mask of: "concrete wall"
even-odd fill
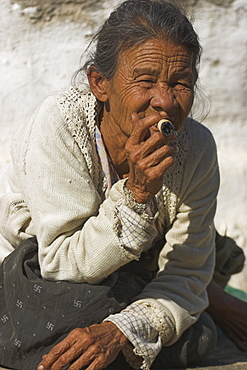
[[[0,39],[0,167],[9,161],[9,146],[14,131],[20,124],[25,123],[44,98],[53,92],[69,87],[72,74],[79,66],[79,58],[90,38],[119,0],[83,1],[53,0],[51,5],[51,0],[21,0],[17,1],[1,0],[0,5],[1,22]],[[216,224],[220,231],[234,237],[247,253],[247,223],[246,219],[247,201],[247,147],[246,100],[247,96],[246,77],[247,4],[245,0],[180,0],[190,15],[195,19],[194,23],[200,37],[204,50],[200,72],[202,89],[210,96],[211,110],[204,122],[214,133],[218,147],[221,176],[221,188],[219,196]],[[244,272],[232,279],[231,285],[247,290],[247,268]]]

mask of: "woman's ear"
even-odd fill
[[[87,72],[87,76],[91,91],[98,100],[102,102],[106,102],[108,99],[107,91],[108,82],[104,76],[93,66],[90,66]]]

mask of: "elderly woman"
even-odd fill
[[[13,147],[13,162],[5,177],[6,192],[1,196],[1,241],[7,253],[15,248],[2,264],[1,309],[1,339],[0,364],[18,369],[34,369],[40,362],[39,369],[68,369],[79,370],[85,367],[89,370],[106,368],[127,369],[129,364],[136,369],[174,368],[197,362],[209,353],[215,342],[215,328],[212,320],[204,311],[208,304],[206,288],[212,277],[214,267],[215,231],[213,222],[219,178],[215,144],[211,133],[201,124],[188,117],[193,103],[200,49],[198,38],[189,21],[177,7],[165,1],[139,0],[127,0],[114,11],[96,36],[96,49],[94,57],[86,65],[90,91],[86,92],[81,85],[70,88],[67,92],[48,98],[34,116],[29,125],[21,128]],[[162,119],[169,120],[176,130],[164,136],[156,124]]]

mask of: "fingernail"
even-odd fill
[[[44,366],[43,365],[39,365],[37,369],[38,370],[44,370]]]

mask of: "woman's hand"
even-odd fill
[[[211,282],[207,289],[210,304],[207,310],[212,317],[215,323],[225,334],[230,340],[234,342],[237,347],[241,350],[247,352],[247,303],[238,299],[238,298],[232,296],[219,287],[215,283]]]
[[[88,365],[87,370],[100,370],[104,368],[114,361],[121,349],[127,344],[128,340],[120,330],[112,322],[102,322],[104,323],[94,325],[81,329],[75,329],[62,341],[58,345],[54,346],[48,354],[43,356],[42,360],[37,369],[40,370],[62,370],[67,365],[71,363],[67,370],[80,370]]]
[[[173,154],[174,156],[178,150],[173,146],[169,145],[170,141],[175,140],[175,136],[165,137],[155,127],[155,125],[162,117],[158,114],[153,114],[142,119],[135,113],[132,117],[134,126],[133,132],[127,142],[125,147],[129,168],[128,179],[126,184],[127,188],[131,191],[137,203],[144,203],[151,199],[162,187],[163,179],[163,174],[174,162]],[[150,133],[149,137],[146,136]]]

